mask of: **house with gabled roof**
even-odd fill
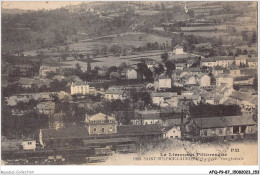
[[[89,94],[89,84],[85,82],[81,81],[76,81],[76,82],[71,84],[71,95],[84,95]]]
[[[96,113],[98,114],[90,115],[92,116],[86,115],[85,121],[88,127],[88,133],[91,134],[108,134],[117,133],[117,122],[115,119],[115,117],[110,116],[106,114],[100,113]]]
[[[129,68],[124,68],[122,72],[121,73],[121,79],[129,79],[127,80],[132,79],[137,79],[137,71],[133,68],[127,67]]]
[[[138,110],[136,112],[135,110],[135,115],[134,119],[131,120],[132,124],[135,125],[145,125],[158,124],[162,124],[163,122],[161,118],[160,117],[160,111],[158,110],[141,110],[143,111]]]

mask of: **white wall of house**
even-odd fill
[[[171,88],[171,79],[169,78],[167,79],[159,79],[159,89],[167,88]]]
[[[210,86],[210,77],[207,75],[203,75],[205,76],[202,76],[199,82],[200,82],[200,86],[203,87]]]
[[[124,100],[127,98],[125,97],[121,94],[117,94],[113,93],[114,94],[105,94],[105,99],[107,100],[111,100],[109,101],[114,100]]]
[[[216,78],[216,85],[219,86],[223,84],[226,84],[228,88],[229,87],[232,87],[234,83],[234,82],[232,77],[220,77]]]
[[[133,69],[131,69],[131,70],[127,72],[126,77],[126,79],[137,79],[137,71]]]
[[[184,54],[183,48],[176,48],[175,53],[176,55],[183,54]]]
[[[244,59],[235,59],[235,62],[236,66],[245,65],[246,65],[247,61],[247,58],[242,58]]]
[[[186,83],[188,85],[193,85],[197,84],[196,78],[194,76],[190,76],[192,77],[189,77]]]
[[[211,61],[213,62],[203,62],[202,60],[201,65],[202,66],[211,67],[215,67],[216,66],[216,62]]]
[[[239,69],[234,69],[236,70],[230,70],[230,76],[235,77],[242,75],[241,74]]]
[[[30,140],[32,141],[22,141],[22,144],[20,145],[22,145],[24,150],[35,150],[36,148],[36,141],[34,140]]]
[[[84,95],[89,94],[89,85],[83,85],[79,86],[71,85],[71,95],[81,94]]]
[[[180,139],[181,137],[181,131],[179,126],[175,126],[172,128],[164,134],[165,139],[166,138],[170,138],[171,139],[176,138]]]
[[[257,62],[248,62],[248,66],[251,67],[257,67]]]
[[[230,67],[234,62],[234,60],[217,60],[216,62],[216,66],[220,66],[226,68]]]

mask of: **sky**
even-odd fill
[[[13,9],[30,10],[48,9],[54,9],[64,7],[68,5],[75,5],[80,4],[83,2],[81,1],[46,1],[5,1],[3,2],[2,0],[2,8],[9,9]]]

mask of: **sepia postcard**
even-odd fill
[[[136,1],[59,1],[3,1],[1,5],[1,139],[1,166],[16,165],[258,165],[258,1]],[[259,170],[255,170],[247,173],[258,174]]]

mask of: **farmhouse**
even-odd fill
[[[121,79],[137,79],[137,71],[135,69],[131,68],[124,68],[124,69],[121,73]]]

